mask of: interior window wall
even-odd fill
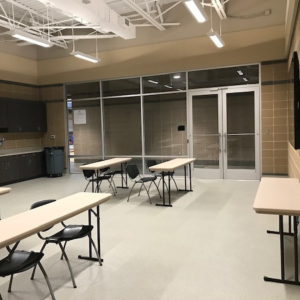
[[[105,157],[120,156],[142,156],[141,123],[141,113],[140,96],[137,97],[127,97],[114,99],[112,98],[103,100],[104,106],[104,117],[105,139]]]
[[[67,105],[68,117],[69,145],[69,154],[70,172],[73,173],[81,172],[79,166],[85,163],[90,163],[102,158],[102,144],[101,123],[100,88],[99,82],[90,82],[86,83],[66,86]]]

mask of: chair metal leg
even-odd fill
[[[36,263],[40,266],[39,267],[41,270],[47,283],[51,296],[52,300],[56,300],[55,296],[54,295],[53,290],[48,277],[43,267],[40,262]]]
[[[73,283],[73,287],[76,288],[77,288],[74,277],[72,269],[68,258],[61,244],[62,243],[58,243],[64,256],[66,261],[68,265],[71,276],[72,281]]]
[[[66,240],[63,247],[64,249],[65,250],[67,242]],[[61,260],[63,260],[63,253],[61,256]]]
[[[172,180],[173,180],[176,187],[177,191],[179,190],[175,180],[173,177],[174,176],[171,176]]]
[[[112,176],[111,179],[112,182],[114,187],[115,193],[117,193],[117,189],[115,183],[113,179],[114,176]]]
[[[31,276],[31,280],[34,280],[35,270],[36,272],[36,267],[38,265],[35,265],[35,268],[34,266],[33,271]],[[45,248],[47,244],[47,241],[45,241],[40,251],[42,254],[43,252],[43,251]]]
[[[150,204],[152,204],[150,196],[148,191],[144,183],[141,184],[144,186],[144,187],[147,193],[149,198]]]
[[[158,185],[158,188],[162,179],[161,175],[160,178],[157,185]]]
[[[115,195],[115,191],[112,183],[111,180],[108,180],[109,184],[109,187],[111,187],[114,197]]]
[[[90,183],[90,182],[89,180],[88,184],[87,184],[85,189],[84,192],[86,191]]]
[[[140,196],[141,188],[142,190],[143,185],[141,185],[139,191],[138,196]]]
[[[10,277],[9,288],[8,287],[8,292],[11,292],[11,290],[13,279],[13,273]]]
[[[150,191],[151,186],[153,182],[152,180],[149,186],[148,191]]]
[[[99,253],[98,252],[95,244],[92,238],[91,239],[91,234],[88,235],[88,236],[90,240],[91,244],[92,244],[94,249],[99,262],[99,265],[102,266],[101,258]]]
[[[160,198],[162,198],[157,184],[156,184],[154,180],[153,182],[155,185],[159,194]],[[151,183],[152,183],[152,182],[151,181]]]
[[[128,197],[127,202],[129,202],[129,199],[132,191],[136,183],[134,183],[131,189]]]

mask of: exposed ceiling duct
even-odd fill
[[[121,37],[125,39],[132,39],[136,37],[136,31],[135,26],[128,22],[127,29],[119,25],[119,18],[122,17],[113,10],[102,0],[91,0],[89,4],[84,4],[82,0],[37,0],[40,2],[52,8],[60,10],[61,14],[64,14],[70,18],[74,18],[80,22],[93,28],[95,27],[95,30],[101,32],[101,30],[107,32],[112,32]],[[101,29],[96,28],[96,26],[100,26]]]

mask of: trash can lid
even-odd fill
[[[55,150],[55,149],[64,150],[64,146],[54,146],[52,147],[44,147],[44,149]]]

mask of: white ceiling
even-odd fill
[[[72,44],[72,28],[81,27],[73,31],[76,36],[76,48],[88,53],[95,52],[95,34],[97,30],[98,47],[99,51],[136,46],[152,43],[158,43],[194,37],[205,36],[211,27],[211,20],[203,24],[197,23],[181,1],[171,0],[135,0],[89,0],[0,0],[0,32],[4,32],[14,27],[20,27],[33,34],[51,39],[56,45],[49,49],[34,46],[20,47],[16,44],[24,44],[3,33],[0,37],[0,51],[14,53],[31,58],[44,59],[69,55]],[[222,21],[222,33],[227,33],[286,24],[285,23],[285,16],[287,1],[281,0],[229,0],[225,5],[225,10],[228,18]],[[101,20],[87,24],[83,21],[88,17],[94,20],[92,13],[96,13],[96,9],[101,4],[106,12]],[[118,15],[128,17],[131,22],[130,28],[122,28],[118,22]],[[219,31],[220,19],[215,10],[213,10],[212,27]],[[82,5],[82,17],[75,13],[78,5]],[[85,14],[84,9],[90,5],[94,5],[93,9]],[[267,16],[262,15],[265,10],[271,10],[271,14]],[[210,7],[205,6],[206,11],[210,16]],[[204,3],[209,4],[211,0],[205,0]],[[84,1],[91,2],[90,4],[83,4]],[[85,38],[92,35],[94,39]],[[106,11],[110,11],[108,19]],[[70,2],[75,5],[67,6]],[[47,6],[50,1],[52,6]],[[65,39],[60,37],[69,36]]]

